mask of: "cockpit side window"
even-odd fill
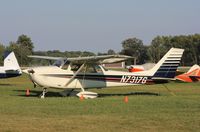
[[[77,71],[81,66],[81,64],[72,64],[70,65],[71,67],[72,72],[73,71]]]
[[[86,65],[82,68],[80,72],[83,73],[102,73],[103,72],[100,66],[92,64],[88,64]],[[82,64],[70,64],[71,68],[72,71],[76,71],[80,68]]]
[[[103,73],[103,72],[100,66],[99,65],[95,65],[94,67],[97,73]]]

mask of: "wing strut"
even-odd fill
[[[85,64],[84,62],[81,66],[74,74],[70,79],[65,85],[66,88],[74,79],[77,75],[79,72],[80,74],[80,72],[83,68],[85,65]]]

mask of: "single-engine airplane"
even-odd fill
[[[20,68],[17,60],[15,56],[14,52],[9,53],[11,54],[7,54],[7,56],[5,56],[4,62],[4,66],[1,66],[0,69],[0,79],[5,78],[9,78],[19,76],[23,73],[22,72]]]
[[[132,85],[149,84],[164,81],[168,81],[174,79],[175,74],[176,70],[180,63],[181,58],[184,50],[176,48],[171,48],[155,66],[151,69],[146,71],[142,71],[133,73],[119,71],[107,70],[100,64],[115,62],[117,60],[122,61],[127,59],[131,57],[117,55],[103,56],[82,57],[74,58],[49,57],[41,56],[30,56],[28,57],[45,59],[58,60],[61,62],[57,67],[56,64],[52,66],[34,67],[24,70],[25,73],[29,74],[30,78],[34,84],[38,86],[43,87],[43,91],[41,95],[41,99],[45,97],[46,89],[51,88],[64,89],[68,96],[74,89],[81,89],[81,92],[78,93],[77,96],[82,96],[85,98],[94,98],[98,96],[98,94],[93,92],[85,91],[85,89],[94,88],[99,88],[115,86],[123,86]]]

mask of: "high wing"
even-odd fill
[[[53,60],[62,60],[60,59],[65,60],[68,58],[58,57],[45,56],[31,55],[27,57],[32,58],[36,58],[40,59]]]
[[[67,61],[78,64],[89,63],[95,63],[100,64],[113,63],[120,62],[124,61],[128,59],[133,59],[133,57],[122,55],[110,55],[96,56],[80,57],[66,58],[68,57],[55,57],[47,56],[43,56],[31,55],[33,56],[29,56],[27,57],[34,58],[42,59],[53,60],[62,60]]]
[[[121,62],[127,60],[127,59],[131,59],[133,57],[122,55],[106,55],[102,56],[94,56],[84,57],[72,58],[68,58],[67,60],[73,63],[81,63],[81,64],[85,62],[86,63],[98,63],[102,64],[111,63]]]

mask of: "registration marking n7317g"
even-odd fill
[[[123,83],[130,83],[141,84],[145,84],[148,78],[146,77],[135,76],[127,75],[123,75],[120,82]]]

